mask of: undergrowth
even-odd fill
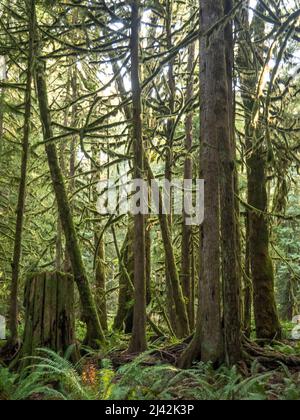
[[[230,368],[224,366],[215,371],[210,364],[198,364],[189,370],[180,370],[170,365],[164,364],[146,366],[152,361],[150,352],[144,354],[117,370],[113,369],[110,359],[101,360],[99,368],[93,357],[85,357],[75,367],[69,360],[71,350],[63,357],[47,349],[41,349],[36,357],[31,359],[31,365],[20,375],[10,373],[8,369],[0,366],[0,400],[23,400],[32,399],[55,400],[202,400],[300,400],[300,380],[299,373],[291,373],[285,366],[281,366],[278,370],[262,374],[257,363],[253,364],[251,374],[248,378],[243,377],[236,367]]]

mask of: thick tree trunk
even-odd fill
[[[134,216],[134,284],[135,290],[133,328],[132,336],[129,348],[129,352],[137,353],[145,351],[147,347],[146,332],[146,259],[145,236],[145,216],[141,213]],[[139,69],[139,48],[140,16],[139,14],[140,0],[134,0],[132,3],[131,26],[131,74],[133,105],[133,113],[132,111],[133,123],[134,153],[135,179],[144,180],[144,153],[142,127],[142,118],[141,91]]]
[[[73,274],[79,290],[84,315],[84,319],[87,325],[87,335],[86,342],[92,346],[96,346],[98,341],[104,342],[104,336],[98,316],[94,300],[87,275],[83,264],[82,257],[68,199],[55,145],[49,141],[53,136],[53,132],[49,107],[45,74],[45,67],[43,62],[39,61],[36,67],[36,82],[40,112],[40,116],[42,124],[46,150],[52,181],[64,234],[66,239],[66,244],[68,253],[71,263]]]
[[[74,304],[74,281],[72,276],[66,274],[56,273],[42,273],[30,276],[27,280],[25,291],[24,307],[25,309],[25,326],[23,344],[21,352],[22,358],[33,356],[38,348],[48,348],[63,354],[71,345],[75,343],[75,327]],[[23,366],[30,363],[30,360],[23,360]]]
[[[180,367],[189,367],[197,357],[206,362],[221,363],[226,355],[229,362],[236,361],[240,354],[240,334],[236,258],[235,252],[236,244],[236,234],[233,166],[232,147],[232,106],[230,99],[228,82],[230,78],[227,66],[226,53],[228,47],[225,43],[224,31],[220,29],[211,35],[209,40],[203,35],[224,17],[225,12],[223,0],[200,0],[200,26],[202,35],[200,41],[200,93],[201,109],[200,113],[201,137],[201,160],[200,164],[202,177],[205,181],[205,198],[204,202],[205,218],[201,231],[201,263],[199,289],[199,309],[195,336],[179,362]],[[221,244],[223,261],[225,334],[222,327],[221,298]],[[222,205],[223,214],[220,214],[220,205]],[[222,235],[222,245],[220,241],[220,231]],[[234,352],[231,357],[230,350]],[[233,325],[229,324],[232,319]]]
[[[27,80],[25,98],[25,109],[22,148],[22,157],[20,179],[17,209],[17,214],[15,234],[14,249],[12,265],[12,277],[9,318],[10,340],[10,345],[15,345],[18,340],[18,300],[19,278],[20,265],[22,246],[22,242],[24,218],[26,193],[27,170],[29,154],[30,121],[31,119],[31,95],[33,75],[34,55],[35,14],[35,0],[27,0],[27,9],[29,22],[28,27],[29,40],[28,51],[27,74]]]
[[[200,298],[199,302],[200,308],[200,322],[201,339],[200,348],[201,360],[206,361],[219,362],[223,360],[223,337],[221,324],[220,255],[220,223],[219,182],[220,170],[218,157],[220,129],[218,121],[220,109],[218,101],[226,94],[226,80],[224,83],[224,35],[221,31],[212,37],[209,43],[205,37],[201,37],[200,66],[201,114],[201,164],[202,178],[205,179],[205,218],[201,234],[201,275],[199,289]],[[221,0],[212,1],[208,0],[201,0],[200,5],[200,26],[203,34],[210,29],[217,21],[223,17],[223,6]]]

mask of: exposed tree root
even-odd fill
[[[243,359],[238,365],[242,373],[244,373],[248,377],[249,369],[255,361],[259,363],[264,370],[272,370],[276,369],[282,365],[284,365],[291,369],[295,368],[300,370],[300,356],[295,356],[287,355],[277,350],[261,346],[257,343],[244,338],[243,343]],[[156,364],[159,362],[168,363],[180,367],[182,356],[188,347],[191,340],[191,336],[184,342],[176,345],[168,346],[164,348],[155,350],[143,361],[142,365],[147,366],[151,366]],[[118,352],[111,355],[111,360],[116,368],[124,364],[132,362],[137,356],[136,354],[131,354]],[[189,366],[193,366],[191,362]]]
[[[273,349],[263,347],[254,342],[247,339],[244,339],[243,345],[245,358],[245,362],[251,362],[256,361],[260,363],[264,368],[268,369],[275,369],[282,364],[290,368],[300,368],[300,356],[295,356],[287,355],[283,353]]]

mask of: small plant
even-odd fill
[[[14,375],[10,373],[8,369],[0,366],[0,400],[10,400],[15,390],[15,382],[17,378],[17,375]]]
[[[258,400],[267,399],[267,394],[265,384],[271,374],[266,374],[262,375],[256,374],[250,378],[244,379],[240,373],[238,373],[237,368],[230,368],[223,367],[215,372],[210,364],[198,364],[193,369],[187,370],[180,370],[170,365],[164,364],[147,367],[143,366],[149,361],[149,353],[141,356],[131,363],[122,367],[113,378],[113,382],[110,387],[109,399],[118,400],[164,400],[168,399],[175,400],[185,399],[204,400],[234,400],[249,399]]]
[[[95,353],[91,352],[75,366],[69,361],[72,348],[63,357],[48,349],[40,349],[37,356],[31,358],[31,365],[19,375],[10,373],[8,369],[0,367],[0,400],[50,399],[61,400],[275,400],[300,400],[300,375],[291,372],[283,365],[275,371],[261,374],[259,364],[254,361],[249,378],[245,378],[236,367],[229,368],[224,366],[215,371],[211,364],[198,363],[190,370],[180,370],[171,365],[160,362],[153,358],[150,351],[138,357],[130,363],[124,365],[116,371],[109,359],[103,359],[99,368]]]

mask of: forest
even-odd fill
[[[213,400],[300,400],[300,4],[297,0],[0,0],[0,400],[194,401]]]

